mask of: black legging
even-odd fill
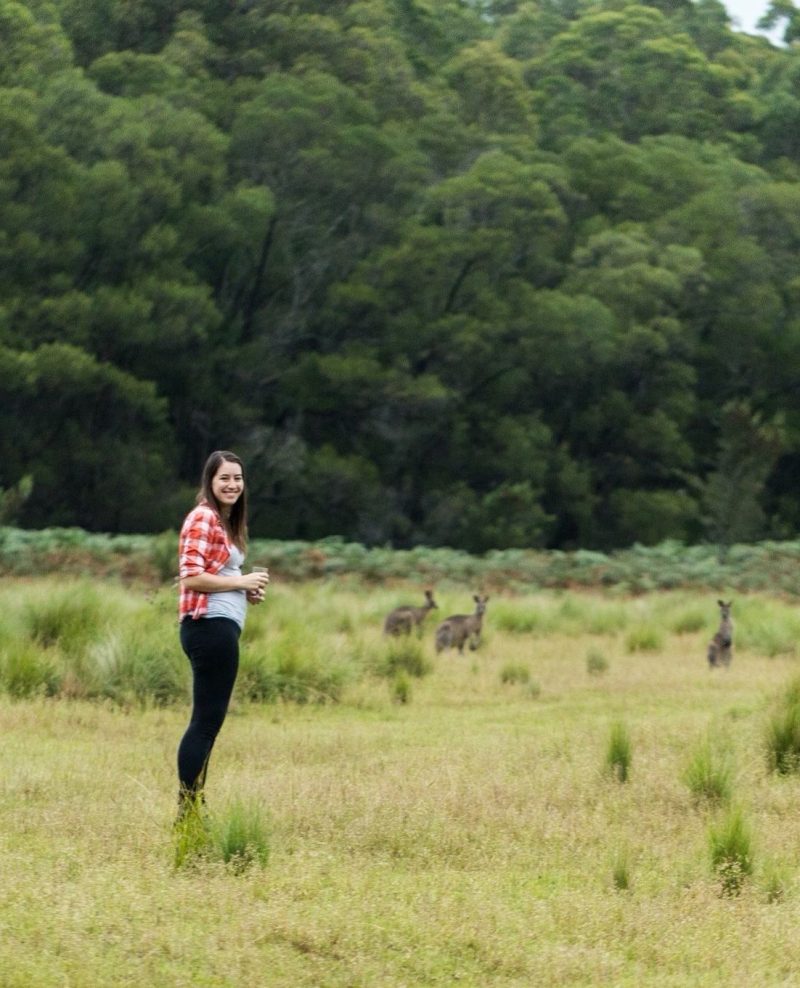
[[[177,760],[181,794],[199,794],[204,786],[208,760],[217,735],[225,718],[238,670],[240,627],[227,617],[197,619],[185,618],[180,625],[180,641],[193,669],[193,705],[190,723],[179,745]]]

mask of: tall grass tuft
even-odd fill
[[[545,601],[508,601],[500,600],[495,603],[492,615],[493,626],[498,630],[515,634],[543,634],[552,633],[556,628],[558,621],[554,608]]]
[[[741,603],[736,635],[738,647],[771,657],[797,654],[800,637],[800,617],[796,612],[775,600],[754,600]]]
[[[539,682],[534,680],[529,682],[526,689],[525,694],[529,699],[538,699],[541,695],[541,686]]]
[[[411,636],[391,640],[385,645],[383,653],[378,662],[378,673],[392,679],[400,670],[419,679],[431,672],[433,667],[432,661],[426,654],[422,643]]]
[[[526,684],[530,682],[530,672],[527,666],[521,663],[506,663],[500,671],[500,679],[503,684]]]
[[[672,633],[677,634],[684,634],[697,633],[704,630],[707,626],[708,622],[707,610],[696,605],[689,605],[682,609],[669,620],[669,628]]]
[[[390,690],[392,702],[401,705],[406,705],[410,703],[412,698],[412,687],[410,678],[406,672],[401,669],[395,675],[390,686]]]
[[[587,653],[586,660],[586,666],[588,674],[594,676],[600,676],[607,672],[609,665],[608,661],[604,654],[599,650],[595,648],[591,648]]]
[[[173,863],[176,870],[184,869],[195,866],[212,856],[213,844],[210,828],[202,807],[198,801],[185,807],[183,814],[176,820],[173,833],[174,849]]]
[[[13,698],[22,698],[37,695],[54,695],[60,690],[61,676],[57,665],[49,651],[43,651],[30,642],[23,641],[13,645],[8,645],[0,653],[0,687]]]
[[[594,603],[586,608],[586,612],[582,615],[579,630],[585,633],[597,635],[611,635],[623,631],[627,626],[629,619],[627,608],[622,604],[603,601]]]
[[[725,817],[711,826],[709,832],[709,840],[712,868],[719,880],[722,894],[728,896],[738,895],[747,877],[753,872],[753,841],[751,832],[739,807],[729,810]]]
[[[126,628],[95,643],[89,648],[81,665],[86,695],[106,697],[118,703],[163,706],[187,697],[189,685],[189,667],[178,643],[177,634],[166,634],[159,625],[138,624]]]
[[[642,652],[650,651],[654,652],[662,650],[664,642],[663,634],[660,628],[652,625],[639,625],[631,630],[626,637],[626,648],[629,653]]]
[[[783,901],[788,895],[792,885],[792,877],[788,868],[772,859],[764,863],[761,882],[766,902],[773,903]]]
[[[800,678],[790,682],[777,710],[773,714],[767,726],[766,739],[767,759],[770,770],[780,774],[787,774],[800,771]]]
[[[627,728],[624,723],[618,721],[612,724],[606,756],[606,766],[613,776],[620,782],[625,782],[629,780],[632,758],[632,748],[630,736]]]
[[[320,654],[321,643],[310,635],[304,636],[298,629],[291,627],[278,635],[263,642],[249,644],[242,652],[236,690],[239,697],[256,702],[272,702],[283,700],[300,704],[335,702],[339,700],[348,677],[348,671],[340,664],[332,662]]]
[[[186,805],[182,814],[176,821],[174,828],[174,865],[177,870],[194,867],[205,861],[225,863],[235,875],[242,873],[254,865],[265,866],[269,860],[270,850],[269,828],[261,808],[256,805],[239,802],[234,803],[220,816],[209,818],[201,801],[197,800]]]
[[[707,738],[694,749],[685,768],[683,778],[696,803],[705,802],[719,804],[729,803],[732,795],[733,772],[729,757],[716,751]]]
[[[211,828],[211,840],[213,849],[219,857],[233,872],[239,874],[253,866],[265,867],[268,862],[270,853],[270,837],[269,826],[263,811],[258,805],[236,802],[220,817],[214,819]]]
[[[28,600],[24,608],[23,621],[30,639],[44,647],[58,646],[66,654],[76,654],[85,648],[87,644],[100,636],[106,623],[107,611],[97,588],[87,583],[72,583],[68,589],[48,587],[43,594]]]
[[[612,881],[614,888],[620,891],[628,891],[631,885],[630,864],[630,856],[627,847],[621,847],[616,849],[612,862],[611,870],[612,874]]]

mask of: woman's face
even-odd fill
[[[244,482],[242,469],[239,464],[223,460],[211,481],[212,491],[220,506],[224,509],[230,509],[240,497],[244,489]]]

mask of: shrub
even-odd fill
[[[511,602],[499,601],[493,609],[492,618],[493,625],[499,630],[515,634],[548,633],[553,631],[555,623],[555,616],[551,613],[547,613],[542,606],[518,601]]]
[[[608,670],[609,666],[608,660],[603,653],[596,649],[590,649],[587,654],[586,661],[587,672],[591,675],[595,676],[599,676],[603,674]]]
[[[502,667],[500,674],[500,679],[503,684],[525,684],[530,682],[530,670],[525,666],[518,663],[508,663]]]
[[[589,634],[604,635],[610,635],[622,631],[628,624],[628,613],[626,608],[619,604],[613,604],[603,601],[589,606],[586,613],[582,617],[580,630]]]
[[[722,895],[738,895],[745,880],[752,873],[753,863],[753,844],[751,832],[743,817],[741,810],[735,807],[720,821],[712,825],[709,831],[709,842],[711,854],[712,869],[720,879]]]
[[[696,633],[704,630],[707,625],[707,615],[705,610],[697,606],[684,609],[671,619],[669,626],[671,631],[676,634],[685,634]]]
[[[648,625],[640,625],[629,632],[626,639],[626,645],[628,652],[655,651],[660,651],[663,647],[663,634],[660,628]]]
[[[632,749],[630,737],[626,726],[620,722],[615,722],[611,728],[606,758],[606,764],[611,773],[621,782],[626,782],[629,777],[632,758]]]

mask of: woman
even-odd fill
[[[196,506],[187,516],[180,532],[179,551],[180,600],[179,607],[181,644],[191,664],[193,676],[193,705],[190,723],[178,748],[179,817],[201,800],[209,756],[226,714],[238,670],[239,638],[244,625],[247,605],[262,602],[269,579],[266,571],[247,574],[241,572],[247,540],[247,507],[242,461],[230,451],[216,451],[209,456],[204,468]]]

